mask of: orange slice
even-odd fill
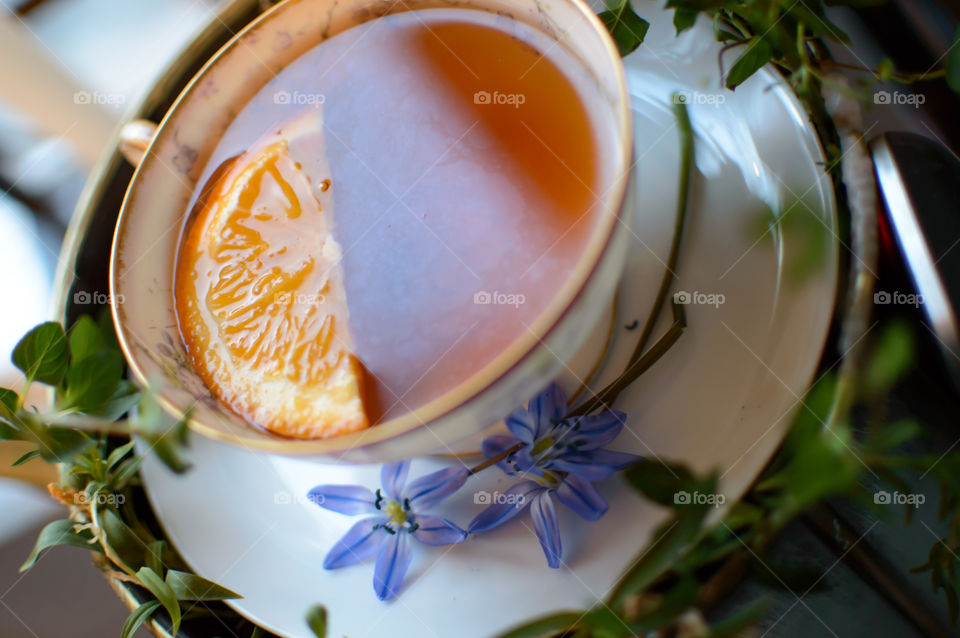
[[[237,158],[205,190],[180,249],[176,280],[176,298],[181,332],[197,372],[220,399],[250,421],[277,433],[296,438],[326,438],[369,427],[363,399],[366,371],[353,354],[340,258],[342,250],[334,239],[329,170],[325,162],[319,116],[311,114],[259,142]],[[292,147],[309,163],[309,172],[290,156]]]

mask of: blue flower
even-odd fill
[[[559,501],[587,521],[595,521],[606,513],[609,505],[592,484],[642,458],[635,455],[603,449],[622,432],[626,415],[612,410],[588,416],[567,417],[567,399],[557,384],[553,384],[529,403],[528,407],[512,413],[505,421],[511,435],[495,435],[483,440],[483,453],[489,460],[518,445],[519,449],[498,462],[498,466],[509,475],[523,476],[528,479],[514,485],[474,519],[468,526],[468,533],[484,532],[507,522],[529,506],[535,531],[549,566],[559,568],[562,546],[554,499]]]
[[[497,464],[501,469],[510,475],[529,475],[542,478],[549,472],[561,472],[573,474],[589,482],[599,481],[642,458],[635,455],[604,449],[606,445],[614,441],[624,427],[626,414],[612,410],[585,416],[567,417],[567,399],[557,384],[552,384],[530,402],[527,408],[515,411],[504,420],[511,435],[493,435],[483,440],[482,449],[488,460],[521,443],[521,448]]]
[[[437,546],[461,543],[466,537],[466,532],[445,518],[417,513],[442,501],[458,490],[468,478],[467,468],[447,468],[416,479],[405,487],[410,461],[383,465],[381,473],[382,488],[374,492],[363,486],[341,485],[322,485],[313,488],[308,494],[310,500],[328,510],[350,515],[368,513],[374,515],[357,522],[328,552],[323,565],[325,569],[335,569],[353,564],[377,554],[373,582],[374,591],[380,600],[392,599],[398,592],[411,561],[411,538],[427,545]]]

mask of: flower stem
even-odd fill
[[[895,71],[891,73],[890,79],[899,83],[910,84],[920,81],[930,81],[942,78],[946,76],[946,69],[938,69],[933,71],[923,72],[899,72]],[[875,76],[880,76],[880,71],[865,66],[861,66],[843,63],[827,59],[817,59],[816,63],[823,67],[835,68],[873,74]]]
[[[600,407],[611,405],[618,395],[666,352],[679,337],[686,325],[685,315],[682,308],[673,303],[674,322],[666,334],[645,353],[645,349],[668,297],[678,261],[687,212],[693,160],[694,141],[692,127],[686,105],[675,98],[673,108],[680,134],[681,150],[681,160],[678,196],[673,237],[667,262],[655,300],[625,370],[610,384],[571,412],[571,416],[585,415]]]
[[[637,360],[629,365],[617,379],[592,398],[571,412],[568,416],[582,416],[602,407],[609,406],[614,402],[617,396],[663,356],[679,338],[686,326],[686,318],[682,305],[672,304],[674,315],[674,321],[669,330],[645,353]]]
[[[687,212],[693,153],[693,135],[688,113],[685,104],[674,99],[674,112],[680,133],[681,147],[681,161],[678,197],[672,243],[661,282],[652,308],[629,361],[631,366],[640,358],[649,340],[657,320],[665,304],[676,269]]]
[[[512,454],[520,450],[525,444],[521,442],[493,457],[482,462],[468,470],[468,476],[471,476],[505,459]]]
[[[590,385],[594,380],[603,365],[608,358],[611,352],[611,346],[618,316],[618,304],[619,292],[615,292],[613,300],[611,304],[610,319],[600,356],[596,360],[577,390],[572,394],[568,400],[568,406],[573,406],[578,398],[584,391],[588,390]]]

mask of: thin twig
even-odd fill
[[[686,105],[675,98],[673,108],[680,132],[681,148],[681,160],[678,197],[673,237],[670,252],[655,300],[625,370],[610,384],[571,412],[572,416],[585,415],[602,406],[610,406],[618,395],[666,352],[679,337],[686,325],[685,313],[681,307],[673,304],[674,323],[668,331],[645,355],[644,351],[670,292],[671,283],[675,275],[688,208],[694,149],[693,132]]]
[[[526,444],[520,442],[497,455],[480,463],[469,470],[468,471],[468,476],[471,476],[505,459],[522,448]]]
[[[596,359],[592,367],[579,387],[568,400],[568,406],[574,405],[577,398],[590,386],[609,354],[614,332],[618,317],[618,301],[619,293],[615,293],[611,306],[611,315],[600,356]]]
[[[640,358],[649,340],[657,320],[665,304],[676,269],[687,212],[693,153],[693,135],[688,113],[685,104],[674,101],[674,113],[679,127],[681,143],[681,159],[678,196],[673,237],[668,258],[657,294],[652,308],[629,361],[631,365]]]

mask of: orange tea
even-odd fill
[[[613,147],[612,127],[592,99],[576,60],[544,34],[497,15],[472,10],[430,9],[385,16],[334,36],[288,65],[238,113],[209,161],[181,243],[176,276],[176,301],[181,333],[196,369],[216,395],[251,422],[292,437],[313,438],[355,431],[412,410],[454,389],[525,333],[558,292],[578,260],[592,231],[609,174],[604,150]]]

